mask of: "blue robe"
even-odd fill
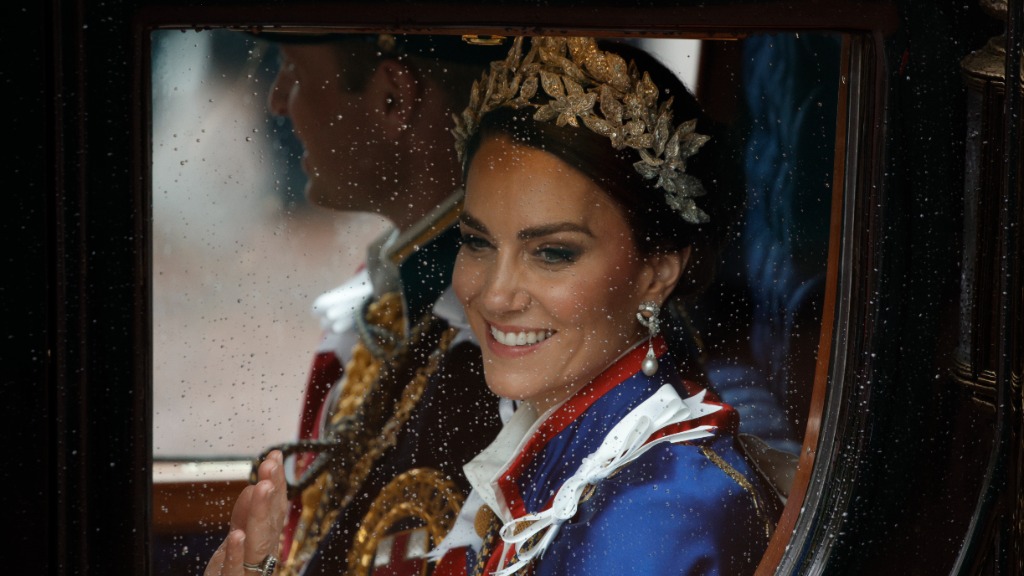
[[[556,536],[530,567],[534,575],[729,575],[752,574],[765,550],[778,513],[778,504],[741,452],[735,439],[738,414],[709,393],[703,402],[720,407],[715,413],[676,425],[675,429],[714,425],[712,436],[694,441],[658,444],[592,488],[581,500],[575,516],[560,526]],[[608,370],[532,427],[529,438],[495,476],[492,486],[503,522],[548,508],[556,491],[578,470],[584,458],[596,451],[614,425],[667,383],[684,399],[701,391],[695,384],[681,380],[668,354],[661,355],[659,371],[651,378],[637,370],[647,348],[643,345],[622,357]],[[471,548],[467,555],[467,573],[471,573],[477,556]],[[489,570],[497,566],[497,559],[490,559]],[[658,341],[659,350],[664,353],[664,344]]]

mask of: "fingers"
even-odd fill
[[[275,451],[270,454],[274,459],[277,465],[271,469],[270,479],[274,487],[274,491],[272,499],[273,504],[274,521],[276,525],[279,525],[279,530],[283,530],[291,505],[288,499],[287,486],[283,456],[280,451]]]
[[[268,555],[276,555],[289,507],[282,452],[273,450],[259,466],[257,476],[258,483],[244,487],[232,509],[229,534],[212,556],[204,572],[204,576],[244,576],[243,562],[258,564]]]
[[[251,509],[253,505],[253,496],[256,489],[255,485],[249,485],[244,488],[237,499],[232,511],[229,530],[246,530]]]
[[[243,531],[239,530],[233,530],[229,534],[225,541],[226,547],[225,561],[221,576],[243,576],[245,571],[241,563],[245,562],[245,546],[248,539]]]
[[[242,565],[244,554],[245,533],[240,530],[231,530],[228,535],[212,556],[204,572],[204,576],[244,576],[244,571]]]
[[[244,488],[231,509],[230,530],[207,564],[202,576],[245,576],[244,563],[259,564],[270,554],[276,555],[288,514],[288,487],[285,482],[285,470],[284,457],[280,450],[274,450],[261,462],[257,471],[257,483]]]
[[[253,507],[253,497],[261,483],[268,481],[283,494],[287,501],[283,461],[283,457],[281,451],[275,450],[270,453],[260,465],[257,472],[257,484],[245,487],[239,496],[232,511],[230,529],[234,530],[239,529],[248,530],[249,516]]]
[[[283,458],[280,451],[272,451],[258,469],[258,483],[252,486],[251,500],[247,510],[245,548],[245,561],[251,563],[259,563],[269,554],[276,554],[279,545],[289,506],[285,481]]]

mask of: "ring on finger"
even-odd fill
[[[277,559],[273,555],[269,554],[258,564],[254,564],[245,562],[242,565],[244,570],[257,573],[261,576],[271,576],[273,573],[277,563]]]

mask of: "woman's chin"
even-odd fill
[[[531,395],[526,389],[531,383],[525,382],[523,377],[514,377],[506,373],[494,374],[492,370],[488,370],[485,365],[484,373],[486,382],[489,389],[495,394],[503,398],[516,401],[522,401],[527,400]]]
[[[516,401],[530,401],[539,395],[546,395],[550,387],[543,385],[543,376],[537,369],[511,370],[501,368],[491,365],[485,361],[484,376],[489,389],[500,397]]]
[[[581,386],[567,383],[554,384],[546,383],[536,369],[531,369],[524,372],[503,370],[490,366],[485,362],[484,374],[488,388],[498,396],[511,400],[530,404],[540,413],[571,396]]]

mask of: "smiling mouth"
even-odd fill
[[[491,325],[490,330],[491,334],[498,343],[508,346],[527,346],[537,344],[551,337],[555,331],[544,330],[534,331],[504,332]]]

